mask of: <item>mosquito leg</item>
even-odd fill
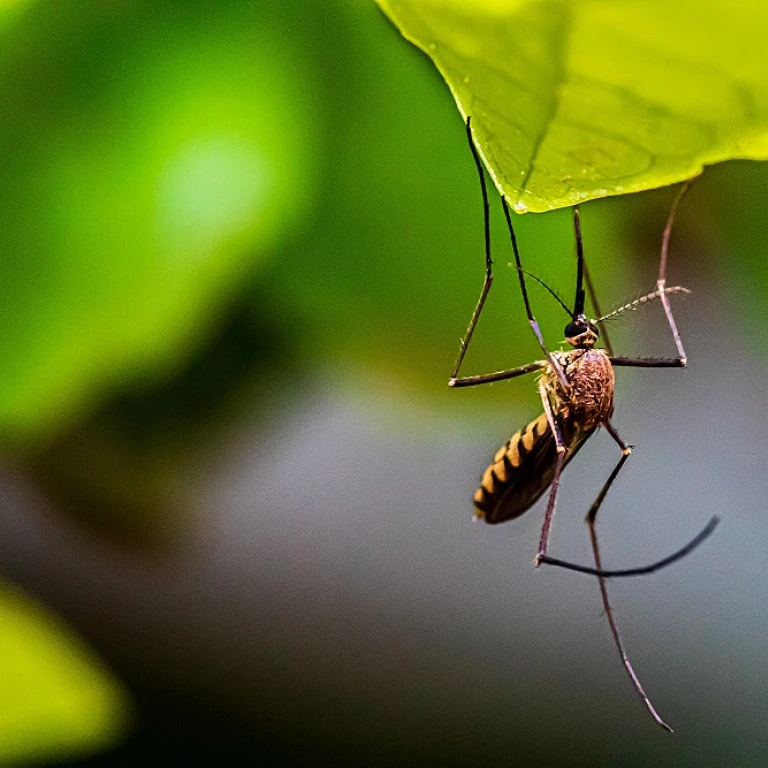
[[[538,550],[534,562],[535,567],[539,567],[540,563],[546,558],[550,530],[555,510],[555,506],[561,472],[565,462],[566,450],[560,429],[554,416],[545,385],[540,380],[539,385],[540,394],[549,426],[554,438],[556,447],[556,462],[546,510],[541,532]]]
[[[502,204],[512,244],[521,291],[529,323],[538,342],[550,365],[555,372],[564,391],[569,392],[570,386],[561,366],[546,346],[539,326],[532,312],[526,287],[524,274],[510,212],[506,199],[502,195]]]
[[[643,701],[656,723],[666,730],[672,733],[672,728],[661,719],[644,690],[633,668],[626,651],[613,614],[608,594],[605,576],[598,576],[599,587],[605,612],[615,644],[623,665],[632,682],[635,689]],[[587,516],[587,520],[596,568],[602,571],[602,566],[594,517]]]
[[[594,525],[595,519],[607,493],[624,464],[631,454],[632,450],[632,446],[627,445],[622,439],[609,421],[605,421],[603,425],[620,448],[622,452],[622,456],[606,481],[596,499],[587,514],[586,520],[589,525]]]
[[[468,141],[478,173],[483,200],[486,273],[481,293],[465,335],[461,342],[459,353],[449,380],[449,387],[467,387],[514,378],[543,368],[547,364],[539,361],[512,369],[487,374],[459,377],[459,371],[489,292],[493,283],[492,259],[491,254],[489,206],[487,188],[483,167],[474,142],[471,130],[471,117],[467,117],[466,132]],[[543,345],[543,340],[536,324],[535,332],[549,361],[565,382],[565,378],[557,363]],[[515,237],[510,220],[509,225],[512,234],[513,244],[518,265],[520,261]],[[523,282],[523,289],[526,306],[530,318],[530,311]]]
[[[509,379],[513,378],[542,369],[547,365],[546,361],[538,361],[509,370],[502,371],[486,374],[477,375],[459,378],[453,378],[449,380],[449,386],[454,388],[467,387]]]
[[[602,316],[602,314],[590,273],[585,262],[584,271],[585,282],[590,298],[591,302],[598,317]],[[602,340],[603,346],[610,356],[614,355],[612,344],[609,337],[606,324],[598,321],[597,323]]]
[[[614,366],[635,367],[662,368],[678,368],[685,367],[686,361],[685,357],[667,358],[640,358],[616,357],[610,356],[610,361]]]
[[[601,489],[597,497],[587,513],[587,524],[593,526],[598,512],[609,490],[631,453],[631,446],[626,445],[609,422],[605,422],[604,426],[621,448],[623,454]],[[537,558],[537,565],[542,563],[564,567],[574,570],[578,570],[582,568],[546,555],[547,543],[545,534],[548,534],[550,520],[545,516],[545,528],[542,532],[542,537]],[[543,385],[539,385],[542,392],[542,399],[544,399]],[[549,506],[546,514],[551,517]],[[552,514],[554,511],[554,503],[552,503]],[[547,400],[545,408],[550,406]],[[598,571],[602,571],[602,567],[598,566]],[[597,573],[601,578],[603,578],[602,573]],[[551,408],[547,413],[549,419]],[[551,426],[553,420],[549,420]]]
[[[583,279],[585,264],[583,250],[583,241],[581,231],[579,206],[577,205],[573,207],[573,217],[576,243],[577,253],[577,283],[573,314],[574,318],[585,313],[585,294],[583,286]]]
[[[678,206],[690,186],[690,182],[686,182],[681,187],[673,202],[663,233],[659,270],[655,291],[600,318],[599,322],[602,328],[602,322],[627,310],[631,310],[643,303],[657,298],[661,300],[667,321],[670,328],[677,351],[677,357],[671,358],[643,358],[615,357],[609,350],[609,357],[613,365],[620,366],[647,367],[685,367],[687,363],[687,358],[673,314],[669,300],[669,293],[691,293],[688,289],[680,286],[666,287],[666,273],[669,244],[671,232]]]
[[[644,690],[633,668],[624,646],[611,606],[608,593],[606,580],[604,576],[598,575],[599,586],[605,612],[615,644],[623,665],[632,682],[635,689],[643,701],[656,723],[671,733],[673,731],[661,718],[656,711]],[[608,490],[631,453],[631,447],[624,442],[609,422],[605,422],[605,426],[607,430],[622,450],[622,456],[598,495],[586,516],[595,565],[598,571],[602,571],[602,566],[596,526],[596,520],[597,514]]]
[[[676,212],[680,202],[690,186],[690,182],[686,182],[681,187],[673,202],[665,227],[663,234],[660,260],[659,275],[657,281],[657,289],[660,293],[660,297],[671,332],[676,346],[681,367],[685,367],[687,360],[686,355],[672,312],[668,297],[665,291],[666,281],[666,271],[669,242]]]
[[[579,208],[577,204],[573,209],[574,228],[577,246],[577,256],[581,261],[583,265],[583,272],[584,280],[592,305],[597,317],[602,317],[602,314],[590,273],[583,255],[583,250]],[[611,357],[613,354],[613,349],[605,324],[598,321],[597,323],[602,339],[604,347]]]
[[[559,567],[585,574],[597,576],[601,579],[636,576],[649,574],[661,569],[683,558],[703,543],[712,533],[720,521],[717,516],[713,516],[702,531],[683,547],[675,552],[649,565],[633,568],[610,570],[606,570],[599,564],[594,568],[551,557],[545,553],[538,556],[537,562]],[[586,519],[591,531],[594,527],[597,514],[608,491],[631,453],[631,446],[626,445],[610,423],[606,422],[604,426],[622,450],[622,455],[589,510]]]
[[[488,195],[484,172],[471,132],[471,117],[468,117],[466,123],[466,132],[468,141],[479,176],[483,202],[485,249],[485,259],[486,271],[484,281],[479,300],[472,315],[465,335],[461,342],[459,353],[449,381],[451,387],[457,379],[459,370],[464,358],[480,315],[493,282],[490,234],[490,221]]]
[[[645,566],[625,569],[599,569],[589,566],[585,566],[547,556],[542,559],[544,563],[587,575],[600,576],[605,578],[630,577],[650,574],[668,566],[686,556],[701,545],[714,531],[720,521],[719,516],[713,516],[699,533],[683,547],[671,554],[651,564]]]
[[[633,668],[626,651],[614,617],[608,594],[605,576],[599,575],[598,580],[604,609],[616,647],[624,667],[631,680],[634,687],[657,724],[671,733],[671,727],[664,722],[656,711],[644,690]],[[622,456],[586,516],[593,553],[595,565],[598,570],[602,570],[602,565],[597,535],[596,522],[597,514],[608,489],[631,452],[630,446],[626,445],[610,423],[605,422],[606,428],[622,450]]]

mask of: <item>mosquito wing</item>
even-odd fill
[[[518,517],[528,510],[549,487],[553,479],[557,455],[555,442],[545,414],[541,414],[538,418],[516,433],[497,452],[492,463],[485,472],[474,498],[477,516],[492,524],[500,523]],[[559,424],[567,450],[565,465],[570,461],[594,430],[577,430],[568,422]]]

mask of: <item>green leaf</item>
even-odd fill
[[[705,166],[733,158],[768,159],[768,5],[744,0],[727,4],[717,0],[554,0],[547,2],[513,0],[377,0],[405,37],[430,56],[451,89],[463,118],[471,115],[475,138],[496,185],[518,212],[549,210],[600,197],[650,189],[691,178]]]
[[[129,720],[129,704],[126,694],[88,649],[61,623],[49,615],[38,605],[16,589],[3,584],[0,588],[0,688],[3,704],[0,710],[0,763],[7,765],[11,763],[49,760],[88,754],[111,744],[125,733]]]

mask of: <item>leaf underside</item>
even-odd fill
[[[631,0],[474,0],[377,0],[405,37],[429,55],[449,86],[463,117],[471,116],[475,141],[496,185],[517,212],[540,212],[596,198],[651,189],[691,178],[708,165],[735,158],[761,160],[768,157],[768,4],[711,0]]]

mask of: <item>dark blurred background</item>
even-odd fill
[[[532,565],[542,507],[505,526],[471,525],[471,499],[479,476],[498,445],[541,409],[533,378],[454,392],[445,384],[483,280],[480,191],[458,111],[428,60],[404,42],[373,4],[348,2],[17,2],[0,3],[0,211],[0,426],[4,456],[0,470],[0,697],[0,763],[29,765],[246,764],[489,764],[763,765],[766,753],[768,589],[765,445],[766,437],[766,168],[737,162],[707,171],[685,199],[673,237],[669,279],[694,291],[674,304],[690,362],[687,371],[619,370],[615,426],[636,450],[600,513],[605,563],[622,568],[656,559],[686,542],[715,513],[724,519],[713,538],[689,558],[655,575],[612,584],[613,604],[631,656],[653,702],[678,733],[670,737],[653,725],[620,668],[593,579]],[[653,290],[660,238],[672,190],[583,205],[585,249],[605,309]],[[538,358],[517,291],[503,219],[493,207],[497,282],[467,359],[467,371],[485,372]],[[583,515],[616,459],[615,444],[600,433],[565,473],[551,552],[584,563],[590,556]],[[566,297],[573,291],[574,253],[569,211],[515,218],[525,265]],[[625,355],[674,352],[659,306],[650,306],[611,325],[612,342]],[[565,318],[554,301],[534,285],[533,302],[551,345],[560,341]]]

